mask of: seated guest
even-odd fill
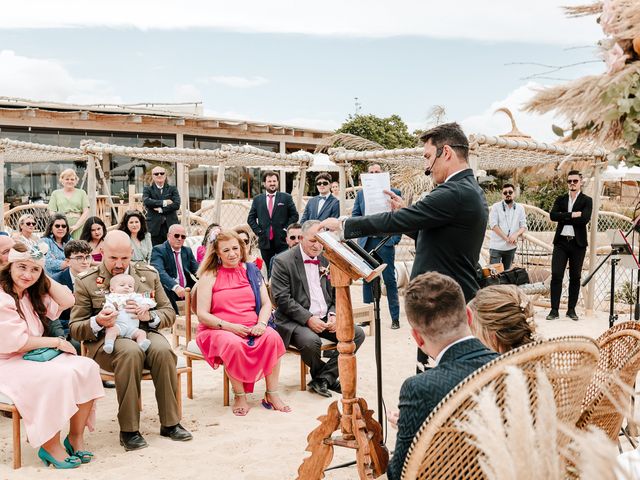
[[[429,272],[418,276],[411,281],[405,292],[405,308],[412,336],[420,349],[431,358],[435,359],[435,367],[405,380],[401,388],[399,402],[398,430],[394,453],[387,470],[388,480],[398,480],[401,476],[402,468],[409,448],[419,428],[438,403],[459,383],[471,373],[499,355],[488,349],[477,339],[472,336],[468,324],[471,314],[465,305],[463,293],[459,285],[450,277],[434,272]],[[393,422],[396,417],[392,413],[389,418]]]
[[[34,233],[36,225],[35,217],[31,214],[24,214],[18,218],[18,226],[17,231],[13,232],[12,237],[15,241],[20,242],[29,248],[39,243],[39,238]]]
[[[533,319],[534,309],[527,296],[516,285],[494,285],[479,290],[474,299],[470,301],[468,305],[472,313],[471,329],[475,336],[487,347],[500,353],[504,353],[513,349],[532,342],[536,340],[535,323]]]
[[[290,407],[283,403],[278,394],[280,358],[286,351],[280,335],[268,323],[272,310],[271,303],[262,275],[255,265],[247,261],[246,250],[237,233],[233,231],[222,231],[217,235],[198,272],[199,276],[197,300],[197,312],[199,323],[196,341],[206,360],[214,369],[224,364],[234,392],[233,415],[244,416],[249,410],[245,394],[253,392],[254,383],[264,377],[266,382],[266,393],[262,403],[265,408],[286,412],[290,411]]]
[[[128,210],[124,215],[117,229],[123,231],[130,237],[133,250],[133,254],[131,260],[135,262],[141,261],[149,264],[152,248],[151,234],[147,231],[146,220],[142,213],[137,210]]]
[[[12,238],[7,235],[0,235],[0,267],[8,263],[8,255],[15,242]]]
[[[80,239],[89,243],[92,248],[91,257],[92,255],[92,266],[99,265],[102,261],[102,253],[101,246],[107,231],[106,225],[104,223],[99,217],[95,216],[93,217],[89,217],[84,224]]]
[[[211,223],[207,228],[203,237],[201,245],[197,247],[196,254],[196,260],[199,265],[205,257],[207,247],[214,241],[216,236],[221,230],[220,224],[215,223]]]
[[[324,172],[317,175],[315,179],[318,195],[309,199],[299,223],[303,224],[308,220],[324,220],[331,217],[339,218],[340,214],[340,209],[339,200],[331,194],[331,190],[330,185],[332,180],[330,174]]]
[[[46,246],[41,245],[29,250],[22,244],[16,243],[9,254],[8,263],[0,269],[0,390],[12,400],[22,416],[28,440],[33,447],[39,448],[38,457],[48,466],[63,469],[76,468],[92,459],[92,453],[84,450],[84,431],[87,426],[91,429],[95,418],[94,401],[104,395],[100,377],[99,366],[91,359],[77,356],[74,347],[68,342],[60,338],[42,337],[49,319],[56,319],[61,311],[73,305],[75,297],[67,288],[48,278],[44,272]],[[23,357],[27,352],[47,347],[49,352],[62,351],[53,361],[33,361]],[[69,422],[69,434],[61,445],[60,432]]]
[[[283,339],[286,347],[290,345],[298,349],[305,364],[309,366],[312,379],[308,385],[311,390],[326,398],[331,396],[330,390],[341,393],[338,377],[338,359],[335,355],[325,363],[321,357],[321,338],[337,343],[335,304],[334,290],[328,278],[327,260],[321,255],[324,246],[314,237],[320,228],[320,221],[311,219],[302,225],[302,239],[300,245],[278,255],[274,260],[271,281],[271,290],[277,309],[275,314],[277,329]],[[356,325],[354,339],[357,351],[365,337],[362,329]]]
[[[65,245],[71,238],[69,231],[69,227],[66,218],[63,214],[57,213],[52,215],[43,234],[42,241],[47,244],[49,250],[46,255],[45,270],[48,275],[52,275],[65,270],[69,267],[68,261],[65,257],[64,250]]]
[[[120,444],[128,451],[144,448],[149,445],[139,432],[141,379],[143,369],[148,368],[153,379],[156,395],[160,424],[160,435],[175,441],[192,440],[192,435],[180,425],[180,413],[176,396],[177,386],[176,356],[166,338],[157,330],[171,327],[175,320],[175,314],[161,284],[159,275],[153,268],[143,262],[131,263],[132,248],[129,237],[123,232],[115,230],[108,233],[103,244],[103,263],[79,275],[75,282],[75,302],[71,314],[70,328],[72,337],[85,343],[88,356],[94,359],[103,369],[114,372],[118,404],[118,421],[120,429]],[[105,329],[115,324],[118,311],[104,309],[105,295],[110,290],[110,281],[114,276],[126,272],[135,278],[135,291],[155,300],[157,305],[153,310],[140,309],[133,300],[124,309],[131,315],[136,315],[150,342],[148,350],[144,352],[130,339],[116,339],[113,354],[107,354],[102,348],[105,341]]]
[[[302,239],[302,228],[301,224],[297,223],[293,223],[287,227],[287,231],[286,242],[289,249],[293,248],[299,245],[299,244]],[[270,261],[271,263],[270,268],[272,270],[273,260],[279,253],[272,257]]]
[[[178,312],[177,302],[185,298],[185,288],[189,287],[192,288],[195,283],[194,276],[198,269],[198,265],[190,248],[182,248],[186,239],[186,230],[179,224],[174,224],[169,227],[167,239],[164,243],[154,246],[152,250],[151,260],[151,264],[159,273],[162,285],[176,313]]]
[[[256,255],[254,250],[255,242],[255,237],[253,233],[248,224],[244,224],[233,227],[233,229],[239,236],[241,240],[246,251],[247,261],[253,263],[257,266],[259,270],[262,270],[264,263],[263,259]]]

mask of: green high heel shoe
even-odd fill
[[[58,461],[43,448],[41,447],[38,452],[38,456],[43,462],[47,467],[52,465],[57,469],[67,469],[78,468],[81,464],[81,460],[74,456],[67,457],[63,462]]]
[[[93,453],[89,451],[81,451],[83,450],[74,451],[74,450],[69,440],[69,437],[67,436],[64,441],[63,444],[67,452],[70,456],[74,456],[78,458],[84,464],[89,463],[92,459]]]

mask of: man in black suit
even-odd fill
[[[471,312],[466,306],[462,290],[452,278],[435,272],[429,272],[418,276],[411,281],[405,292],[405,308],[412,335],[420,350],[430,357],[435,359],[435,367],[407,379],[402,385],[399,400],[399,413],[390,412],[389,420],[397,425],[398,432],[393,456],[388,466],[387,475],[389,480],[399,480],[408,450],[418,430],[436,406],[456,385],[481,366],[498,357],[498,354],[488,349],[476,338],[472,336],[468,323],[471,318]]]
[[[153,168],[152,173],[153,179],[152,184],[143,188],[143,203],[147,212],[147,228],[151,235],[153,246],[158,245],[165,241],[169,227],[178,223],[177,211],[180,207],[180,197],[177,188],[166,183],[166,170],[162,167],[158,166]]]
[[[485,197],[468,163],[469,144],[465,134],[457,123],[440,124],[426,132],[420,137],[424,144],[425,174],[432,175],[437,187],[422,199],[409,207],[404,207],[402,199],[394,192],[385,192],[390,198],[392,212],[360,217],[353,217],[342,220],[330,219],[323,221],[322,226],[335,231],[341,231],[345,239],[385,234],[407,234],[416,240],[416,250],[411,279],[424,272],[435,271],[449,276],[458,282],[462,289],[466,302],[472,299],[479,287],[476,276],[476,267],[484,238],[488,217],[488,208]],[[418,362],[425,365],[428,359],[418,350]]]
[[[300,245],[281,254],[274,258],[271,280],[271,290],[276,308],[275,317],[277,329],[282,337],[286,347],[292,346],[299,350],[304,363],[309,366],[312,379],[308,385],[311,390],[325,397],[331,397],[329,390],[341,392],[338,376],[338,359],[335,355],[325,363],[321,357],[321,346],[323,338],[337,343],[335,304],[334,290],[328,277],[328,262],[321,254],[323,249],[322,244],[314,237],[320,229],[320,221],[311,219],[302,225],[302,238]],[[364,340],[365,335],[362,329],[356,326],[354,342],[357,350]]]
[[[555,201],[550,213],[550,219],[558,223],[553,242],[551,292],[551,309],[546,319],[554,320],[559,318],[559,309],[562,286],[565,271],[568,261],[569,267],[569,294],[567,316],[575,321],[579,320],[575,310],[579,294],[581,273],[587,245],[587,231],[586,227],[590,220],[592,211],[592,199],[588,196],[581,193],[582,179],[581,172],[572,169],[568,174],[567,179],[569,193],[558,197]]]
[[[318,191],[318,195],[310,199],[307,204],[304,211],[300,222],[303,223],[309,220],[323,220],[327,218],[338,218],[340,215],[340,204],[338,199],[331,194],[331,183],[332,179],[330,173],[324,172],[319,174],[315,178],[315,183]]]
[[[272,171],[265,171],[262,177],[263,185],[267,193],[260,194],[254,197],[248,217],[247,222],[258,238],[261,255],[267,267],[269,276],[271,272],[271,257],[287,249],[286,236],[286,229],[290,224],[298,221],[299,216],[291,195],[287,193],[278,191],[279,183],[279,175]]]
[[[189,287],[192,288],[195,283],[194,278],[198,269],[198,265],[191,249],[187,247],[183,248],[186,237],[186,230],[179,224],[175,224],[170,227],[164,243],[154,246],[152,251],[150,264],[158,271],[162,285],[176,313],[178,313],[177,301],[184,299],[185,295],[185,288]]]

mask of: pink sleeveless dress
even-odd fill
[[[200,322],[195,340],[207,362],[215,369],[223,363],[228,375],[244,384],[245,392],[249,393],[253,392],[254,383],[264,377],[270,375],[274,367],[285,352],[284,344],[279,334],[272,327],[267,327],[263,335],[255,338],[252,343],[248,337],[243,338],[231,332],[218,329],[211,329]],[[213,288],[210,313],[227,322],[253,327],[257,322],[255,298],[248,279],[246,269],[241,265],[235,268],[219,267]]]

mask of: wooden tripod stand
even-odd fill
[[[332,460],[334,446],[347,447],[355,450],[359,479],[373,479],[385,473],[389,457],[388,451],[382,442],[382,427],[373,417],[373,411],[369,410],[365,399],[356,397],[357,364],[355,355],[354,326],[349,287],[353,281],[366,275],[367,282],[381,274],[386,265],[380,266],[374,270],[368,269],[368,275],[342,255],[334,242],[328,243],[320,235],[316,236],[324,246],[324,255],[330,262],[330,272],[331,282],[336,291],[337,332],[339,357],[338,362],[340,383],[342,388],[342,414],[338,408],[338,401],[333,402],[329,407],[327,413],[317,419],[322,423],[307,436],[308,444],[306,450],[312,454],[304,460],[298,470],[298,480],[318,480],[324,478],[324,471]],[[340,435],[332,436],[339,429]]]

